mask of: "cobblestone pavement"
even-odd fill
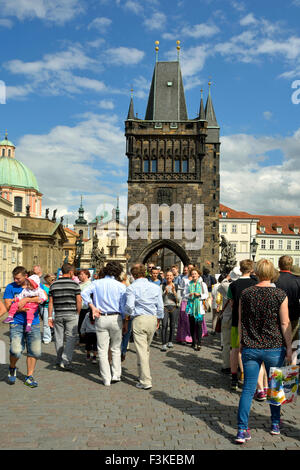
[[[158,338],[154,340],[151,349],[151,367],[154,387],[148,391],[136,389],[136,356],[132,342],[123,365],[123,381],[106,388],[102,385],[98,372],[98,366],[87,362],[83,346],[77,347],[74,354],[74,372],[69,372],[57,369],[54,343],[43,345],[43,354],[37,365],[35,377],[39,384],[37,389],[27,388],[23,383],[26,372],[26,356],[21,357],[18,364],[17,381],[12,387],[7,384],[7,365],[0,365],[0,390],[2,401],[0,418],[1,434],[1,449],[95,449],[194,450],[231,450],[235,449],[300,450],[299,403],[282,407],[282,435],[272,437],[269,432],[270,427],[269,406],[265,403],[253,402],[249,423],[253,439],[243,446],[235,445],[234,440],[236,432],[237,410],[240,393],[229,391],[229,377],[220,373],[221,364],[220,337],[211,336],[204,338],[201,352],[196,352],[187,346],[177,345],[166,353],[161,352]],[[9,340],[7,326],[0,323],[0,339],[5,341],[8,355]]]

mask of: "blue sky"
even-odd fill
[[[83,193],[87,218],[91,220],[104,206],[111,208],[119,194],[123,213],[126,207],[127,181],[127,159],[125,155],[124,121],[127,115],[130,97],[130,88],[134,89],[135,113],[144,118],[155,59],[154,42],[160,40],[159,60],[174,60],[176,56],[176,41],[181,40],[181,59],[189,117],[194,118],[199,108],[200,88],[207,97],[208,81],[212,79],[212,96],[222,136],[221,159],[221,202],[234,208],[260,214],[299,214],[300,182],[300,104],[292,103],[292,95],[300,97],[293,85],[300,89],[300,0],[273,1],[200,0],[41,0],[0,0],[0,34],[2,49],[0,79],[6,83],[6,104],[0,105],[0,137],[6,130],[17,147],[16,157],[32,169],[36,174],[43,196],[43,208],[58,209],[58,216],[64,215],[72,223]]]

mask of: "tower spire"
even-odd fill
[[[208,127],[218,127],[218,125],[214,109],[211,94],[211,86],[212,84],[211,79],[208,84],[209,85],[209,89],[208,98],[206,103],[205,112],[205,118],[208,123]]]
[[[203,89],[200,90],[201,92],[200,109],[199,110],[199,119],[201,120],[205,120],[205,112],[203,100]]]
[[[77,220],[75,221],[75,225],[86,225],[87,223],[86,219],[84,217],[84,211],[85,213],[83,206],[83,198],[81,194],[81,203],[78,212],[79,216]]]
[[[127,120],[131,120],[135,119],[134,111],[133,94],[133,89],[131,89],[131,96],[129,108],[128,113]]]

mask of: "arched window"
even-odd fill
[[[17,196],[15,197],[14,198],[14,212],[22,212],[23,208],[23,198],[18,196]]]
[[[179,159],[175,159],[174,164],[174,172],[176,173],[180,173],[180,161]]]

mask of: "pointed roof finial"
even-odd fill
[[[159,46],[159,41],[157,41],[159,40],[155,41],[155,45],[156,57],[156,62],[158,62],[158,58]]]
[[[178,61],[179,63],[180,55],[180,49],[181,49],[180,45],[180,41],[178,39],[176,43],[177,45],[177,55]]]
[[[208,127],[218,127],[218,125],[214,109],[212,101],[211,92],[211,88],[212,82],[210,78],[208,85],[209,85],[209,92],[207,101],[205,109],[205,117],[208,122]]]

